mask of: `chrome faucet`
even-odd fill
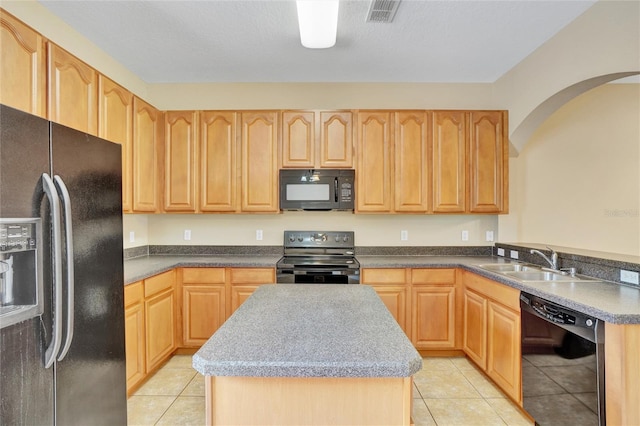
[[[547,249],[550,250],[551,254],[551,258],[547,257],[545,254],[538,250],[532,249],[530,251],[531,254],[537,254],[543,257],[549,264],[552,269],[557,270],[558,270],[558,255],[554,250],[547,246]]]

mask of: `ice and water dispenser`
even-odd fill
[[[0,218],[0,329],[8,326],[42,314],[43,303],[41,244],[41,224],[40,219],[27,218],[23,219],[8,219]]]

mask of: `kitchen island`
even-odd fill
[[[262,285],[225,323],[193,357],[193,367],[205,376],[207,424],[306,424],[364,424],[410,425],[412,394],[412,375],[421,369],[422,359],[372,288],[358,285],[279,285]]]

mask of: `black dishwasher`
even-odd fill
[[[537,424],[542,426],[566,424],[595,425],[605,425],[605,410],[604,331],[604,322],[598,319],[533,295],[522,292],[520,297],[521,303],[522,376],[523,407],[534,419]]]

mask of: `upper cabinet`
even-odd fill
[[[431,168],[428,160],[430,144],[429,135],[429,121],[430,113],[423,111],[403,111],[394,113],[394,186],[394,208],[395,212],[420,213],[425,213],[429,211],[429,203]]]
[[[45,42],[41,35],[1,9],[0,12],[0,103],[22,110],[41,117],[46,117],[46,79]]]
[[[97,72],[86,64],[53,43],[47,42],[48,71],[48,118],[52,121],[94,135],[98,134],[97,124],[98,120],[97,108]]]
[[[133,186],[132,182],[133,134],[133,95],[128,91],[104,76],[98,75],[98,112],[99,116],[98,125],[98,136],[105,139],[121,145],[122,149],[122,197],[123,211],[127,213],[132,211],[132,198]]]
[[[357,139],[356,200],[358,212],[391,212],[392,205],[391,196],[391,160],[392,156],[391,145],[391,139],[392,113],[388,111],[359,111],[357,115]]]
[[[241,113],[241,210],[245,212],[279,212],[278,182],[278,111],[247,111]]]
[[[197,161],[198,157],[198,113],[194,111],[169,111],[165,113],[164,148],[164,211],[171,212],[196,212],[196,204],[198,165]]]
[[[508,136],[507,131],[508,127],[506,111],[471,111],[469,117],[469,211],[473,213],[508,213]]]
[[[237,119],[238,113],[230,111],[202,111],[200,117],[200,211],[207,212],[233,212],[238,210],[237,183],[239,178],[238,167]]]
[[[348,111],[282,111],[282,168],[353,168],[353,136],[352,113]]]
[[[432,154],[433,184],[433,212],[438,213],[464,213],[466,208],[466,176],[467,166],[466,162],[467,132],[467,114],[463,111],[433,111],[433,145]]]
[[[159,198],[160,170],[159,166],[160,144],[163,126],[163,114],[141,99],[134,97],[133,140],[133,212],[140,212],[153,213],[159,211]]]

